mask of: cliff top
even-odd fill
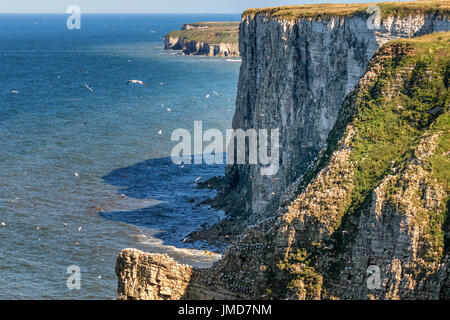
[[[211,22],[202,22],[190,23],[183,26],[188,27],[190,27],[188,26],[195,28],[195,27],[202,28],[208,28],[212,29],[217,28],[221,28],[225,30],[232,29],[236,29],[234,28],[239,27],[240,22],[236,21],[213,21]]]
[[[345,4],[328,4],[306,5],[295,5],[263,8],[259,9],[249,9],[244,12],[242,16],[266,15],[273,17],[282,18],[288,20],[296,20],[302,18],[325,18],[333,16],[350,16],[361,13],[365,14],[367,8],[373,5],[377,5],[380,9],[382,18],[395,15],[399,16],[403,16],[420,13],[427,14],[436,14],[444,16],[448,16],[450,12],[450,0],[434,1],[424,0],[422,1],[400,2],[365,3]]]
[[[206,42],[211,44],[228,43],[238,43],[238,38],[239,26],[240,22],[198,22],[184,25],[180,30],[173,31],[165,37],[183,38],[187,41]]]

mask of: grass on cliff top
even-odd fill
[[[236,21],[215,21],[211,22],[201,22],[191,23],[187,24],[187,25],[195,27],[202,27],[215,28],[220,29],[218,28],[227,29],[231,29],[233,30],[240,27],[239,26],[240,22]]]
[[[199,27],[202,29],[179,30],[173,31],[165,37],[174,37],[183,38],[187,41],[204,42],[212,44],[229,43],[238,43],[238,39],[239,27],[240,22],[201,22],[197,23],[193,23],[189,24],[190,26]]]
[[[435,14],[443,16],[449,16],[450,10],[450,0],[444,0],[442,1],[424,1],[402,2],[388,2],[378,3],[332,4],[302,5],[294,5],[277,7],[273,7],[257,9],[249,9],[244,12],[242,16],[266,15],[286,20],[297,20],[301,18],[308,18],[312,19],[321,18],[328,18],[334,16],[351,16],[357,14],[363,14],[370,15],[366,13],[367,8],[372,5],[377,5],[381,11],[381,18],[383,19],[389,16],[398,16],[402,17],[407,15],[420,13],[425,14]]]

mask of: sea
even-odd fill
[[[65,14],[2,14],[0,21],[0,299],[116,299],[117,282],[115,267],[117,255],[123,248],[135,248],[149,252],[166,253],[178,261],[205,268],[220,257],[221,249],[201,242],[193,244],[182,241],[188,233],[215,223],[224,217],[224,213],[201,204],[204,199],[215,196],[215,191],[196,187],[196,183],[224,173],[224,164],[179,164],[171,161],[171,151],[178,142],[171,139],[173,131],[181,128],[193,133],[194,121],[202,121],[203,130],[210,128],[224,130],[230,128],[235,106],[240,60],[214,57],[184,56],[180,52],[164,49],[162,36],[186,23],[201,21],[240,21],[240,15],[212,14],[164,15],[141,14],[81,15],[81,29],[67,29]],[[74,266],[80,269],[80,288],[67,284]],[[147,86],[126,83],[132,79],[142,80]]]

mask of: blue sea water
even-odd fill
[[[203,120],[203,128],[231,128],[240,62],[228,59],[183,56],[163,49],[162,36],[186,23],[198,21],[239,21],[239,15],[82,15],[81,30],[67,30],[66,15],[0,15],[0,223],[7,224],[0,226],[0,299],[113,299],[116,295],[115,259],[120,250],[129,247],[155,252],[168,253],[180,261],[198,265],[207,265],[209,257],[182,250],[189,245],[182,242],[183,237],[204,223],[215,223],[223,214],[197,203],[213,195],[212,191],[195,189],[195,180],[224,174],[224,165],[187,165],[183,168],[172,163],[169,157],[172,147],[171,132],[179,127],[193,131],[194,120]],[[72,264],[81,268],[81,290],[69,290],[66,285],[67,277],[66,270]],[[147,83],[148,87],[126,84],[127,79],[140,79]],[[195,244],[196,249],[202,249],[202,244]],[[95,91],[87,90],[83,83]]]

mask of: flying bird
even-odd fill
[[[127,84],[131,83],[136,84],[140,84],[146,87],[147,87],[147,83],[146,85],[143,81],[139,80],[129,80],[128,79]]]
[[[94,90],[85,83],[82,84],[86,87],[86,88],[92,92],[94,92]]]

